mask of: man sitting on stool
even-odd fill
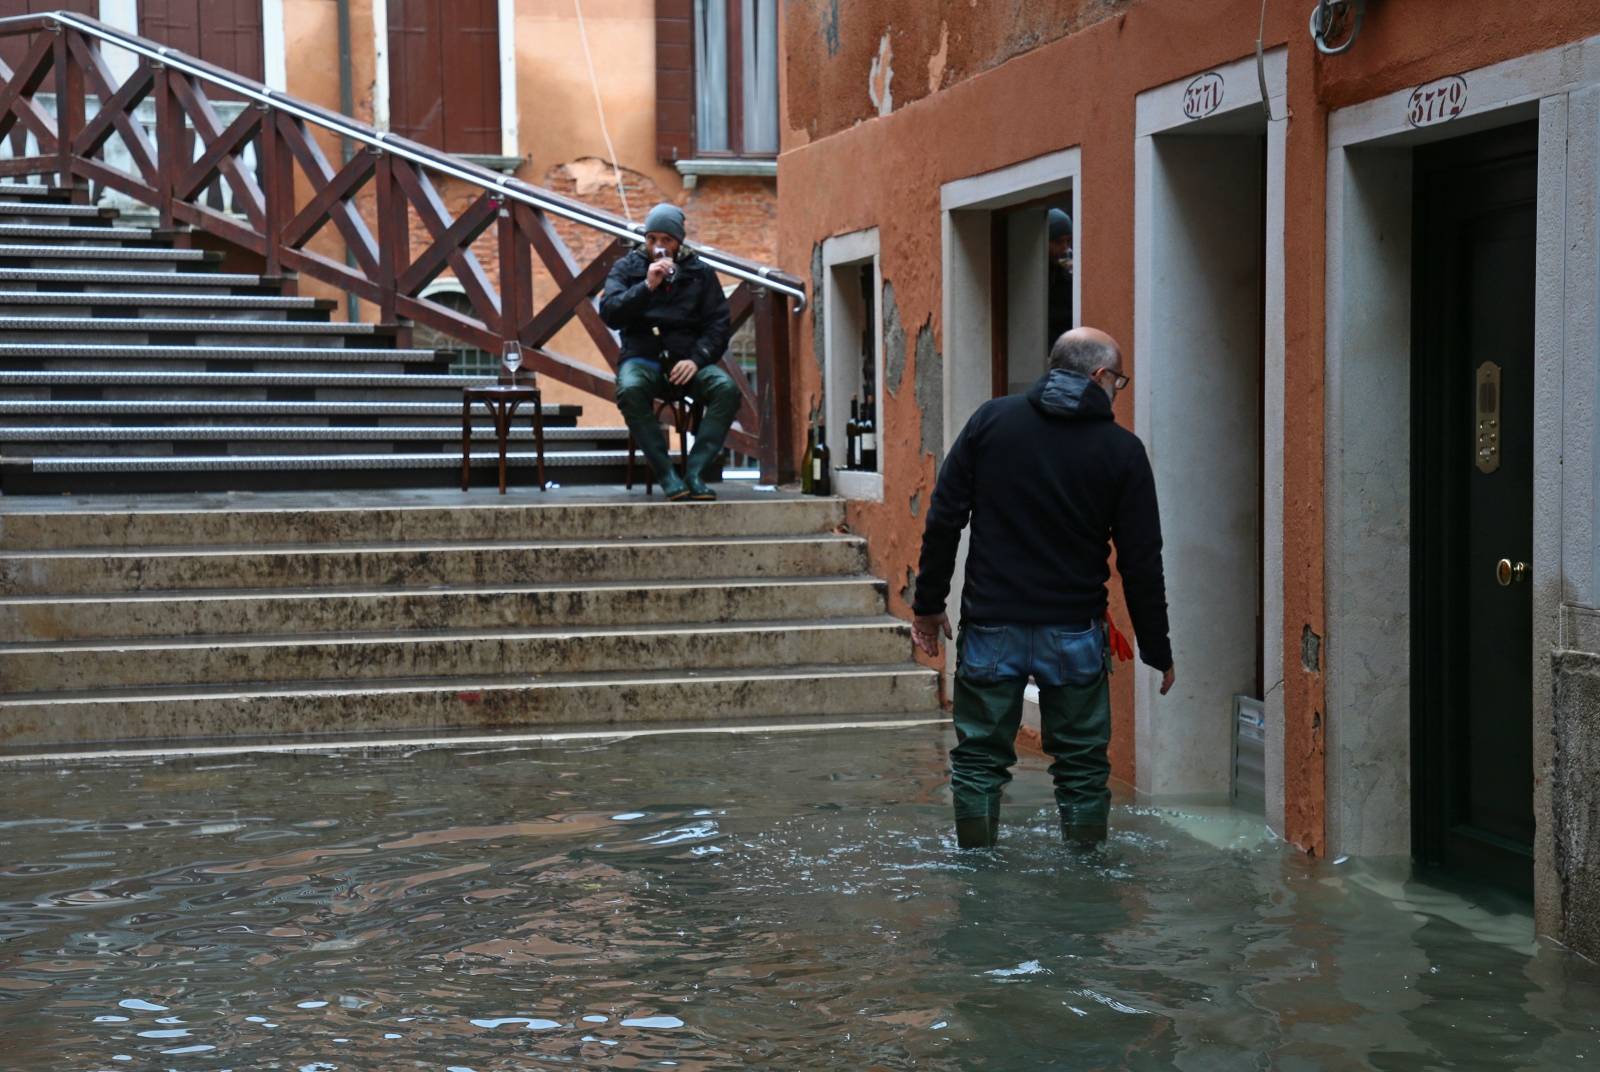
[[[702,472],[721,453],[741,398],[732,377],[718,365],[731,335],[729,307],[716,273],[685,244],[685,214],[672,204],[662,203],[653,208],[644,221],[644,247],[631,251],[610,269],[600,306],[601,319],[621,335],[622,362],[617,375],[617,403],[635,441],[669,500],[713,501],[717,496],[704,482]],[[653,402],[676,392],[690,395],[705,407],[683,478],[675,472]]]

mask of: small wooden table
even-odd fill
[[[499,384],[465,388],[463,394],[462,429],[462,491],[468,491],[470,484],[472,418],[473,404],[480,401],[488,407],[494,420],[499,454],[499,493],[505,495],[507,486],[507,453],[510,428],[518,406],[525,402],[531,402],[533,407],[532,423],[534,432],[537,474],[540,490],[546,490],[544,466],[544,432],[540,390],[534,385]]]

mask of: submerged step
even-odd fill
[[[828,714],[832,719],[858,714],[938,713],[938,674],[911,662],[842,668],[809,664],[743,671],[675,671],[597,675],[554,675],[535,681],[526,676],[420,681],[329,682],[274,688],[189,688],[102,692],[92,695],[0,698],[0,747],[11,749],[117,741],[218,740],[239,737],[498,729],[598,724],[637,725],[704,720],[711,711],[722,721]]]
[[[309,680],[475,676],[514,673],[531,675],[748,668],[814,662],[837,666],[894,662],[910,658],[910,626],[897,618],[879,618],[613,627],[394,632],[312,637],[302,636],[96,641],[67,644],[0,645],[0,679],[6,692],[19,693],[244,682],[279,683]]]

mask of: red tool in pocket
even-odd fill
[[[1108,643],[1111,651],[1119,661],[1127,662],[1133,659],[1134,649],[1130,641],[1116,626],[1112,618],[1108,614],[1106,621]]]

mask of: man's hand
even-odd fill
[[[917,649],[927,655],[937,657],[940,653],[940,644],[939,637],[941,633],[946,638],[951,638],[953,634],[947,614],[941,613],[935,615],[918,615],[913,618],[912,631],[914,644]]]
[[[673,366],[668,375],[669,382],[676,386],[682,387],[688,385],[698,373],[699,367],[693,360],[685,359],[679,361]]]
[[[667,258],[662,258],[652,262],[649,267],[645,281],[648,288],[653,291],[659,287],[668,277],[673,263]]]
[[[1165,695],[1170,691],[1175,681],[1175,665],[1167,668],[1163,673],[1160,694]]]

